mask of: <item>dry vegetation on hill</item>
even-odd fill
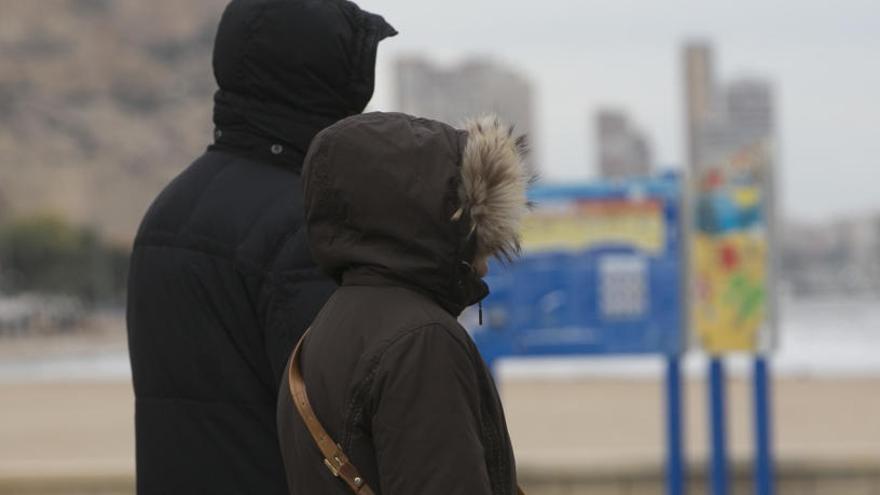
[[[3,13],[0,17],[0,201],[0,216],[17,216],[49,212],[92,226],[116,242],[128,244],[147,205],[164,184],[190,162],[210,142],[212,97],[215,85],[211,72],[211,49],[217,22],[226,0],[149,0],[1,0]]]

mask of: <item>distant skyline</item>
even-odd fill
[[[371,109],[393,109],[393,61],[400,56],[423,53],[442,63],[455,63],[468,56],[490,56],[523,71],[532,80],[536,93],[536,124],[544,176],[549,180],[575,180],[597,175],[594,111],[607,105],[626,110],[650,138],[659,167],[682,166],[686,160],[681,75],[681,45],[692,38],[711,42],[715,50],[717,72],[722,79],[757,76],[773,82],[778,110],[780,181],[784,217],[809,221],[880,211],[880,61],[880,3],[867,0],[763,2],[752,0],[717,5],[691,0],[662,2],[636,1],[548,0],[542,3],[495,0],[448,0],[435,8],[402,0],[361,0],[361,6],[382,14],[401,32],[380,48],[377,89]]]
[[[516,124],[516,132],[528,135],[530,157],[540,156],[540,141],[532,132],[534,115],[533,84],[515,68],[508,67],[493,60],[470,59],[450,67],[436,67],[430,59],[414,56],[400,58],[396,61],[395,88],[395,109],[400,111],[443,121],[458,125],[477,114],[491,112],[499,116],[502,120]],[[533,159],[525,161],[529,166],[533,165]]]

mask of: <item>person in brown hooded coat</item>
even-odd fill
[[[359,481],[382,495],[512,495],[517,491],[514,457],[501,404],[491,374],[465,329],[455,320],[465,307],[475,304],[489,293],[483,279],[489,257],[510,258],[519,252],[519,222],[527,209],[526,189],[529,178],[523,160],[524,140],[493,116],[473,120],[462,131],[439,122],[395,113],[373,113],[348,118],[322,131],[311,144],[303,172],[306,220],[310,248],[316,263],[341,285],[317,316],[303,342],[299,368],[316,417],[359,472]],[[292,401],[287,370],[278,399],[278,425],[282,452],[291,495],[351,494],[352,489],[333,475]]]

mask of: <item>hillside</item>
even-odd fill
[[[215,86],[211,70],[211,51],[216,25],[226,0],[149,0],[0,0],[0,205],[0,217],[52,212],[78,223],[91,224],[112,240],[128,244],[144,211],[157,192],[210,142],[212,96]]]

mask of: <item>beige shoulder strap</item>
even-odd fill
[[[376,495],[361,476],[356,468],[349,460],[340,446],[331,438],[323,427],[313,410],[308,398],[300,366],[300,354],[303,343],[308,333],[308,329],[297,344],[294,350],[288,372],[289,376],[289,387],[295,406],[316,444],[324,457],[324,463],[334,476],[342,479],[352,490],[355,494],[366,495]],[[524,495],[522,489],[518,487],[518,495]]]

